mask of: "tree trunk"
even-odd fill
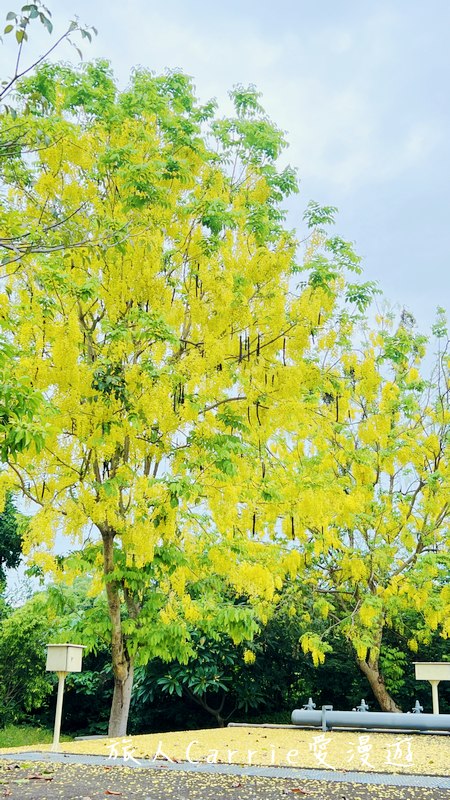
[[[378,658],[374,659],[364,660],[357,659],[358,666],[366,677],[369,683],[375,697],[379,704],[382,711],[401,713],[402,709],[397,705],[385,687],[384,679],[380,671],[379,666]]]
[[[115,677],[114,682],[114,689],[112,702],[109,721],[108,732],[108,737],[121,737],[126,736],[133,681],[134,666],[130,661],[128,674],[124,681]]]
[[[104,569],[109,616],[111,625],[111,643],[112,663],[114,678],[114,690],[109,722],[108,733],[109,737],[120,737],[126,735],[132,688],[134,668],[133,661],[128,652],[122,627],[120,581],[111,578],[114,568],[114,532],[106,526],[101,530],[103,543]]]

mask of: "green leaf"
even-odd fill
[[[338,209],[333,206],[320,206],[316,201],[310,201],[302,218],[306,221],[309,228],[313,228],[317,226],[325,224],[327,225],[334,224],[335,220],[334,218]]]
[[[351,303],[354,303],[360,312],[365,311],[375,295],[380,293],[380,290],[375,282],[371,281],[359,284],[347,284],[346,293],[346,300]]]
[[[432,327],[432,331],[433,335],[437,338],[446,338],[448,335],[447,321],[446,316],[445,309],[439,306],[436,311],[436,320]]]
[[[14,26],[10,24],[11,25],[7,25],[4,29],[4,33],[10,33],[13,29]]]

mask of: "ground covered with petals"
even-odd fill
[[[61,751],[69,753],[122,757],[127,754],[137,759],[155,759],[162,762],[183,761],[238,764],[248,766],[254,765],[329,769],[435,775],[450,775],[450,736],[400,733],[375,733],[356,731],[333,731],[323,734],[321,730],[304,730],[297,728],[228,727],[224,729],[199,730],[137,736],[114,740],[101,739],[78,742],[66,742],[61,745]]]

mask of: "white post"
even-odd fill
[[[56,709],[55,718],[53,743],[51,749],[54,753],[59,750],[59,741],[60,735],[62,714],[63,698],[65,678],[68,672],[58,671],[58,688]]]
[[[433,714],[440,714],[439,707],[438,688],[439,680],[429,680],[432,688],[432,698]]]

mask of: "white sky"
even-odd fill
[[[422,327],[430,327],[436,305],[450,306],[450,239],[449,235],[450,185],[449,49],[450,3],[446,0],[346,0],[278,0],[229,0],[225,4],[203,0],[167,0],[163,3],[134,0],[47,0],[58,32],[75,15],[100,31],[91,46],[84,42],[82,48],[85,58],[108,57],[122,86],[134,64],[158,71],[178,67],[193,77],[201,100],[216,96],[224,113],[228,110],[227,92],[235,83],[254,83],[263,95],[263,105],[291,143],[287,158],[302,178],[301,194],[293,204],[290,223],[300,228],[303,209],[309,199],[339,207],[337,232],[354,241],[363,258],[366,278],[378,280],[390,302],[409,307]],[[11,71],[11,42],[0,48],[1,75]],[[42,49],[52,39],[35,25],[34,46]],[[0,18],[20,4],[12,0],[0,0]],[[60,50],[61,58],[77,59],[74,50]]]

